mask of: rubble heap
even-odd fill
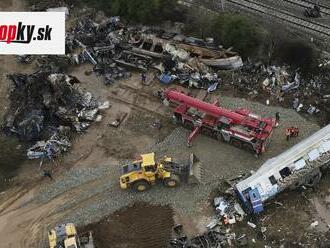
[[[7,77],[14,83],[10,95],[11,104],[5,118],[5,125],[4,127],[7,132],[15,133],[22,141],[37,141],[41,139],[45,139],[44,144],[38,143],[28,151],[29,158],[39,157],[30,152],[38,147],[44,147],[40,150],[53,154],[67,149],[70,145],[68,141],[68,131],[82,132],[90,126],[91,122],[103,118],[99,113],[99,109],[105,107],[93,97],[91,93],[86,91],[80,87],[78,79],[74,77],[64,74],[54,74],[43,71],[39,71],[29,75],[25,74],[11,74]]]
[[[105,84],[112,84],[115,80],[129,77],[130,73],[125,68],[120,66],[120,61],[126,61],[121,57],[126,56],[122,51],[128,46],[126,40],[124,30],[119,17],[111,17],[106,19],[101,23],[96,23],[91,19],[86,17],[79,21],[75,27],[67,33],[66,42],[67,53],[71,54],[72,60],[77,64],[90,63],[94,66],[93,70],[98,76],[103,75],[104,77]]]
[[[173,39],[164,39],[160,30],[156,30],[146,27],[140,27],[124,26],[120,21],[120,17],[112,17],[105,19],[99,24],[87,17],[85,17],[77,23],[77,25],[68,32],[66,40],[67,54],[75,64],[90,63],[94,65],[93,72],[100,76],[102,75],[106,84],[112,84],[116,79],[126,78],[130,76],[128,69],[137,69],[144,72],[153,68],[158,71],[158,77],[161,82],[167,84],[175,80],[190,87],[207,88],[211,85],[219,84],[220,80],[214,70],[206,64],[212,62],[217,66],[226,66],[238,68],[242,66],[242,59],[235,53],[231,52],[231,56],[236,56],[231,58],[227,58],[228,53],[214,47],[210,48],[197,46],[189,44],[182,44],[186,41],[177,41]],[[203,53],[207,55],[208,59],[204,61],[202,57]],[[213,54],[216,58],[212,59]]]
[[[330,88],[328,87],[329,83],[325,73],[320,72],[316,74],[308,76],[302,76],[302,72],[299,70],[294,70],[288,66],[266,66],[258,63],[256,64],[245,64],[240,71],[233,72],[229,80],[233,86],[244,94],[247,94],[252,97],[263,97],[267,99],[266,103],[269,104],[269,100],[283,104],[286,106],[291,106],[298,112],[304,112],[310,114],[316,114],[322,111],[328,111],[326,106],[329,104],[329,98]]]

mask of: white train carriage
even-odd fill
[[[298,187],[303,184],[312,184],[318,181],[321,176],[320,167],[329,165],[330,157],[330,124],[308,137],[279,155],[268,160],[253,174],[249,177],[241,181],[235,185],[235,189],[243,203],[248,209],[255,213],[263,212],[263,203],[273,197],[278,193],[290,187]]]

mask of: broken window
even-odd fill
[[[273,175],[269,177],[269,179],[272,185],[278,184],[277,183],[277,181],[275,177],[273,176],[275,175]]]
[[[249,192],[250,191],[252,190],[251,187],[249,187],[243,191],[242,190],[242,194],[245,200],[249,200],[250,199]]]
[[[279,171],[280,174],[283,179],[287,177],[292,174],[290,169],[288,167],[284,167],[283,169]]]

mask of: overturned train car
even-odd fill
[[[252,212],[255,213],[259,213],[263,211],[263,203],[272,198],[278,193],[286,189],[291,189],[296,188],[302,185],[307,185],[311,186],[318,182],[321,177],[321,168],[329,166],[330,162],[330,124],[308,137],[281,154],[268,160],[253,174],[249,177],[237,183],[234,187],[244,206]]]

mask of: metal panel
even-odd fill
[[[319,151],[317,150],[319,149],[314,149],[308,153],[309,161],[313,161],[317,159],[320,155]]]
[[[294,170],[299,170],[306,166],[306,163],[304,159],[301,159],[295,162],[294,163]]]

